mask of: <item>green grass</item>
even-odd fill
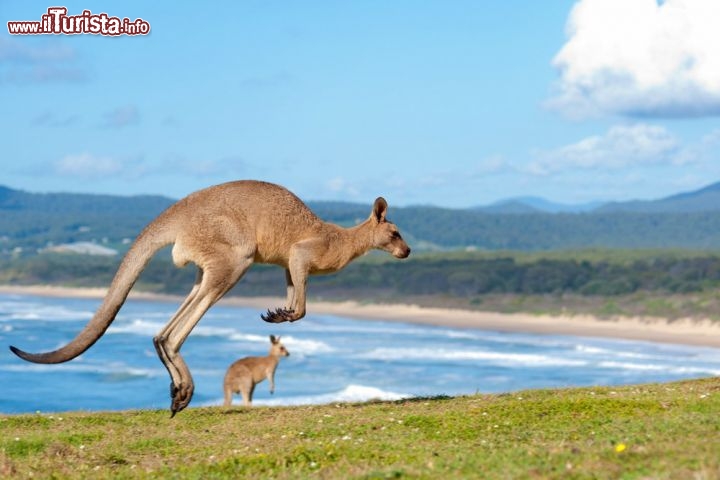
[[[481,395],[358,404],[225,410],[220,407],[189,409],[170,420],[169,412],[152,410],[0,416],[0,477],[35,478],[264,478],[381,479],[406,478],[482,478],[720,479],[720,378],[664,384],[594,388],[534,390],[501,395]]]

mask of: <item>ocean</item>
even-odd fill
[[[276,373],[276,393],[271,396],[267,380],[257,386],[254,399],[255,405],[292,405],[447,395],[510,392],[526,389],[584,386],[606,386],[669,381],[720,375],[720,349],[714,348],[574,336],[515,333],[441,327],[368,320],[358,320],[310,312],[303,320],[290,324],[268,324],[260,320],[261,310],[216,304],[200,321],[181,350],[194,378],[197,389],[190,407],[223,405],[222,381],[228,365],[243,356],[268,354],[270,334],[279,335],[292,355],[282,359]],[[57,298],[0,293],[0,414],[169,408],[169,376],[154,350],[152,339],[178,307],[175,302],[128,300],[105,335],[92,348],[76,359],[59,365],[38,365],[19,360],[8,348],[11,344],[29,352],[51,351],[67,343],[82,329],[100,303],[99,299]]]

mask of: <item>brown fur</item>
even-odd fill
[[[169,244],[173,244],[172,255],[174,263],[180,268],[193,261],[198,269],[195,285],[178,310],[154,339],[155,347],[172,380],[171,391],[173,415],[187,406],[192,398],[194,384],[189,370],[179,352],[184,341],[207,310],[235,285],[253,263],[271,263],[285,268],[287,284],[287,301],[285,307],[268,312],[261,318],[270,322],[297,321],[305,315],[307,277],[311,274],[331,273],[341,269],[358,256],[372,249],[384,250],[399,258],[406,258],[411,251],[398,232],[397,227],[386,219],[387,203],[382,197],[376,198],[370,218],[353,228],[344,228],[322,221],[296,196],[281,186],[257,181],[236,181],[215,186],[196,192],[180,200],[162,213],[141,232],[122,261],[101,305],[86,327],[67,345],[51,352],[31,354],[11,346],[11,350],[23,359],[37,363],[61,363],[72,359],[83,353],[101,337],[114,319],[139,275],[156,251]]]
[[[228,368],[224,380],[224,407],[230,407],[232,402],[232,394],[241,393],[243,400],[243,404],[247,407],[251,406],[253,393],[256,385],[267,378],[270,385],[270,393],[273,394],[275,388],[274,375],[281,357],[291,355],[277,337],[270,335],[271,347],[268,356],[262,357],[246,357],[236,361]]]

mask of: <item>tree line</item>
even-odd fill
[[[443,295],[467,298],[487,294],[554,294],[569,293],[592,296],[609,296],[629,294],[640,291],[684,293],[720,288],[720,256],[709,254],[682,257],[670,256],[639,258],[625,262],[568,258],[538,258],[521,261],[510,255],[491,258],[446,258],[439,254],[414,260],[380,262],[360,261],[333,275],[312,277],[309,284],[309,295],[317,297],[399,297],[407,295]],[[0,259],[0,284],[51,284],[84,287],[104,287],[109,285],[120,259],[66,254],[44,254],[25,258]],[[184,294],[190,289],[195,275],[194,268],[176,269],[166,252],[152,260],[138,282],[139,288],[153,292]],[[283,269],[274,266],[254,265],[232,293],[242,295],[285,295],[285,282]]]

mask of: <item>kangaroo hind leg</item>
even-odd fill
[[[224,387],[224,405],[223,403],[224,408],[230,408],[232,404],[233,389],[232,386],[226,383]]]
[[[251,407],[253,394],[255,387],[252,377],[248,377],[241,382],[240,391],[243,401],[243,405],[246,407]]]
[[[168,371],[171,377],[170,392],[171,398],[174,398],[176,394],[176,385],[175,380],[182,376],[172,362],[170,356],[166,351],[164,343],[165,338],[162,333],[172,330],[184,316],[198,294],[203,275],[203,270],[198,267],[195,282],[190,292],[176,312],[171,318],[169,322],[157,336],[153,338],[153,342],[158,355]]]
[[[235,285],[252,263],[252,256],[246,256],[239,258],[229,255],[218,255],[201,267],[203,273],[198,277],[199,281],[178,311],[154,339],[155,346],[161,360],[166,367],[171,377],[171,394],[172,402],[171,407],[172,415],[182,410],[190,403],[194,389],[194,383],[188,367],[179,352],[182,345],[194,327],[210,307],[216,302]]]

